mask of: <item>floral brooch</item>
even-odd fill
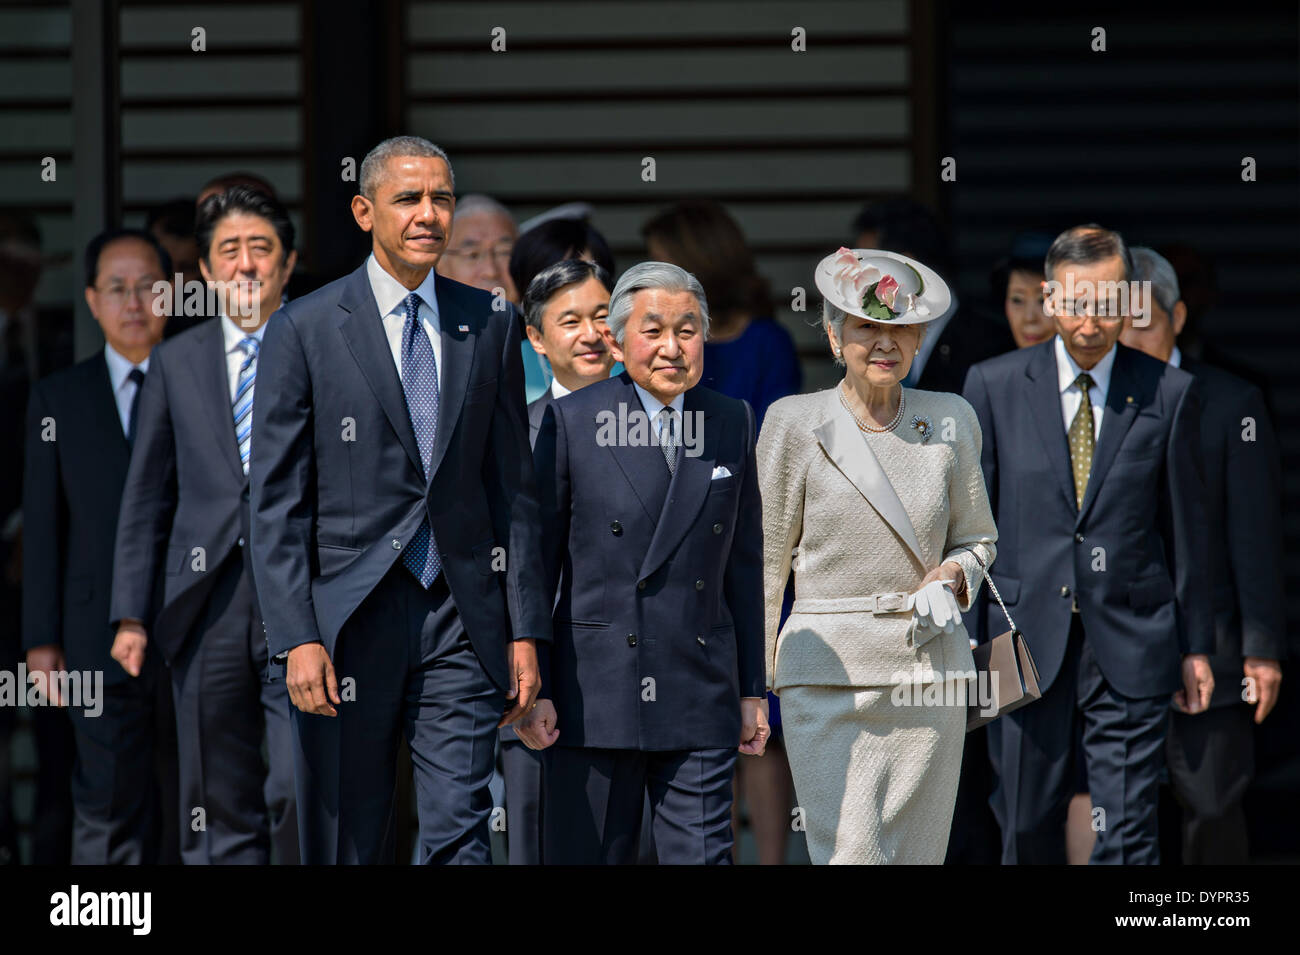
[[[927,443],[933,433],[933,429],[929,418],[918,415],[914,415],[911,420],[911,427],[920,434],[922,443]]]

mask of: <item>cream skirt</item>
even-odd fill
[[[899,705],[900,695],[893,687],[838,687],[798,685],[781,688],[779,695],[786,747],[800,811],[794,819],[804,824],[811,861],[815,864],[943,864],[956,800],[965,733],[966,709],[963,705]],[[921,686],[905,688],[921,699]]]

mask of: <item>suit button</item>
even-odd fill
[[[1060,589],[1060,596],[1063,598],[1069,597],[1071,592],[1069,587],[1063,585]]]
[[[627,640],[629,647],[636,647],[637,643],[636,634],[632,633],[627,635]]]
[[[393,550],[401,550],[401,544],[399,540],[395,539],[391,543]]]
[[[705,586],[705,581],[702,579],[698,579],[695,583],[695,589],[698,591],[702,591]]]
[[[245,538],[241,536],[238,539],[237,543],[240,548],[245,547]]]
[[[706,643],[705,638],[701,635],[697,635],[696,639],[698,644],[705,647]]]
[[[647,585],[645,580],[640,580],[637,584],[637,589],[643,591],[645,590]]]
[[[712,529],[714,534],[721,534],[723,529],[722,523],[715,523]]]
[[[1084,543],[1084,536],[1081,534],[1075,534],[1075,541],[1078,543]]]
[[[611,522],[610,529],[614,536],[621,536],[623,531],[622,524],[616,520]]]

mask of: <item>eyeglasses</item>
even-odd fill
[[[509,263],[512,252],[512,247],[506,246],[485,250],[476,248],[466,249],[449,249],[443,254],[465,259],[472,265],[477,265],[486,258],[491,258],[495,263],[504,265]]]
[[[109,304],[120,307],[126,303],[132,295],[136,296],[142,304],[147,304],[151,301],[154,294],[154,287],[159,280],[147,280],[137,283],[134,287],[119,283],[115,283],[103,288],[96,286],[96,291],[103,295]]]

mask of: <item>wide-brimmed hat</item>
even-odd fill
[[[951,305],[951,293],[943,279],[932,269],[911,258],[890,251],[842,248],[819,262],[815,272],[816,285],[828,303],[849,315],[892,324],[920,324],[944,317]]]

